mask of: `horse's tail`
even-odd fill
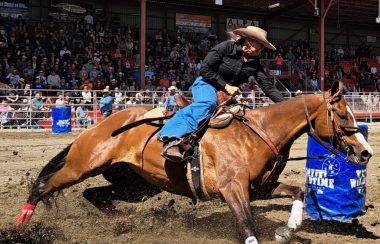
[[[72,144],[70,144],[49,161],[47,165],[43,167],[42,171],[40,173],[37,178],[32,187],[26,204],[22,208],[18,217],[16,221],[16,226],[18,227],[25,223],[29,222],[33,214],[35,208],[38,202],[45,196],[42,190],[48,180],[58,171],[63,167],[66,161],[65,159],[69,152]]]

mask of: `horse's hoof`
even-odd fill
[[[258,242],[255,236],[248,236],[250,237],[246,238],[245,243],[246,244],[258,244]]]
[[[276,229],[275,234],[276,243],[279,244],[285,244],[290,243],[293,233],[292,229],[286,226],[282,227],[280,227]]]

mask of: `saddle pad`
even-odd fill
[[[155,118],[157,118],[165,116],[164,112],[165,110],[165,109],[161,107],[157,107],[145,113],[143,116],[144,119]],[[156,120],[154,121],[149,122],[157,125],[161,125],[165,124],[167,120]]]

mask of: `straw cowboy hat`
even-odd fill
[[[109,93],[109,91],[106,87],[104,90],[103,88],[103,93]]]
[[[178,89],[174,86],[170,86],[168,89],[169,91],[173,90],[177,90]]]
[[[233,31],[233,33],[238,35],[252,39],[264,45],[264,47],[268,48],[272,50],[276,50],[276,47],[267,40],[267,32],[264,30],[258,27],[254,26],[249,26],[245,28],[240,28]]]

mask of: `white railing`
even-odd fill
[[[24,128],[28,129],[45,128],[51,128],[51,112],[55,105],[57,99],[57,95],[49,95],[59,93],[66,95],[70,94],[65,105],[71,107],[72,119],[72,128],[78,127],[76,115],[75,111],[84,98],[80,95],[82,91],[70,91],[42,90],[43,98],[42,109],[34,109],[31,102],[35,95],[33,90],[0,90],[0,101],[5,101],[0,104],[0,129],[19,129]],[[347,101],[353,110],[356,117],[367,122],[371,122],[376,119],[380,119],[380,94],[376,93],[361,93],[357,92],[344,95]],[[137,96],[138,91],[122,91],[123,97],[121,102],[113,105],[113,112],[119,111],[131,106],[148,106],[157,107],[163,105],[165,92],[150,92]],[[271,101],[260,92],[245,92],[236,99],[241,103],[251,106],[253,108],[261,107],[270,105]],[[98,102],[102,91],[91,91],[92,95],[91,103],[84,104],[88,109],[89,116],[94,123],[98,122],[102,120],[102,116],[99,109]],[[181,94],[191,101],[191,92],[182,90]],[[285,92],[284,95],[288,100],[295,93]],[[18,92],[19,96],[11,95]]]

